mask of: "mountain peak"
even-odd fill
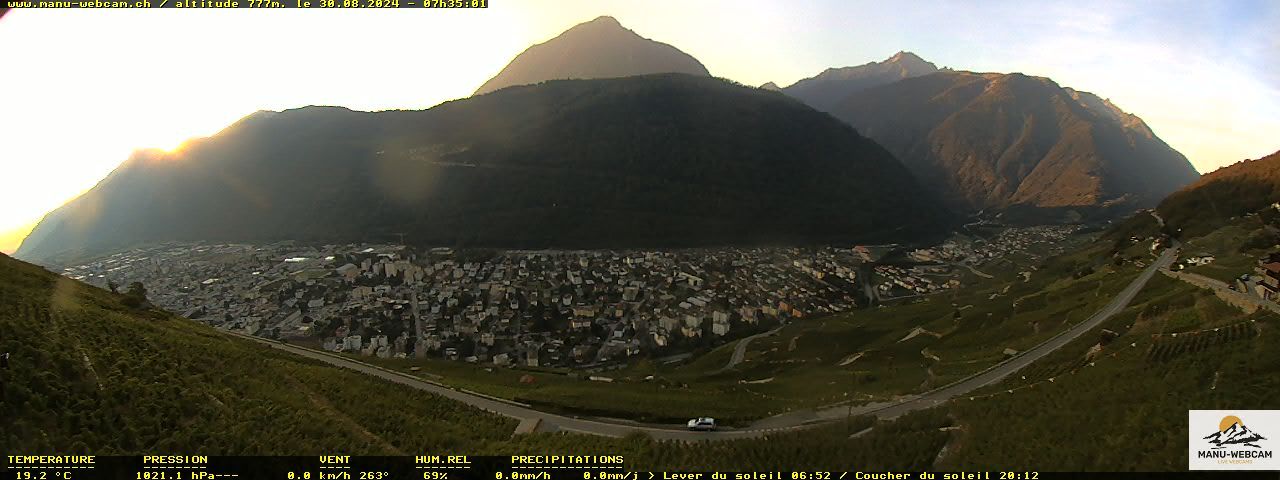
[[[940,71],[935,65],[908,51],[900,51],[887,59],[855,66],[827,68],[817,76],[801,80],[784,89],[785,93],[794,97],[819,110],[828,111],[844,98],[858,91],[895,82],[903,79],[927,75]]]
[[[610,16],[601,16],[592,20],[575,25],[554,38],[530,47],[518,55],[500,72],[474,92],[479,95],[510,86],[534,84],[549,80],[611,78],[663,73],[682,73],[700,76],[711,76],[698,60],[670,45],[645,38],[626,28],[616,19]]]
[[[925,75],[938,71],[937,66],[931,62],[925,60],[919,56],[909,51],[900,51],[880,64],[889,64],[896,65],[902,68],[903,72],[903,78]]]
[[[591,20],[577,24],[563,32],[558,38],[581,32],[590,32],[599,34],[618,33],[634,33],[621,24],[616,18],[609,16],[601,16]]]
[[[913,61],[924,62],[926,61],[914,53],[909,51],[900,51],[895,54],[886,61],[891,62],[896,62]]]
[[[585,22],[584,25],[586,24],[606,26],[612,26],[620,28],[624,28],[619,21],[615,18],[611,16],[604,15],[596,18],[588,22]]]

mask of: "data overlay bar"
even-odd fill
[[[222,456],[176,455],[119,456],[62,455],[4,455],[0,479],[25,480],[92,480],[96,479],[163,480],[267,479],[272,480],[378,480],[405,479],[442,480],[484,479],[499,480],[876,480],[1044,480],[1067,479],[1193,479],[1274,480],[1280,477],[1277,472],[1075,473],[1020,470],[949,472],[828,471],[819,469],[802,471],[656,471],[630,468],[622,455],[544,455],[480,456],[428,454],[412,456],[361,456],[339,455],[309,456]]]

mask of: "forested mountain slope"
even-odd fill
[[[844,124],[783,95],[710,78],[669,74],[601,80],[564,80],[507,89],[418,111],[357,112],[331,106],[254,114],[211,137],[191,142],[175,152],[142,152],[125,162],[93,189],[46,216],[17,251],[17,258],[47,263],[59,256],[89,254],[146,242],[294,240],[324,242],[397,241],[420,244],[533,248],[647,247],[769,243],[904,241],[944,231],[951,219],[943,208],[892,155]]]

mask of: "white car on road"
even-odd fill
[[[689,430],[702,431],[711,431],[716,429],[716,424],[714,418],[706,417],[701,417],[699,418],[692,419],[687,422],[687,427]]]

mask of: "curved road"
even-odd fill
[[[911,411],[929,408],[978,389],[995,383],[1070,343],[1090,331],[1127,307],[1132,300],[1158,270],[1166,268],[1175,260],[1178,244],[1175,239],[1173,247],[1165,250],[1158,259],[1149,266],[1109,303],[1090,317],[1040,344],[994,366],[964,379],[905,400],[887,404],[871,405],[853,409],[853,415],[872,414],[882,418],[893,418]],[[818,412],[818,416],[824,419],[842,418],[849,413],[849,409],[837,407]]]
[[[994,276],[978,270],[970,264],[961,262],[953,265],[958,265],[963,266],[976,275],[983,278],[988,279],[994,278]]]
[[[988,369],[951,384],[897,401],[864,405],[857,407],[837,406],[815,411],[811,410],[792,412],[762,420],[745,429],[725,429],[713,432],[690,432],[677,425],[659,425],[632,423],[617,423],[572,417],[539,411],[524,405],[479,394],[458,390],[413,376],[329,353],[230,332],[223,332],[264,344],[270,347],[429,392],[498,414],[523,421],[540,421],[543,430],[561,430],[596,435],[620,437],[636,431],[642,431],[657,439],[694,441],[739,439],[761,436],[780,431],[800,429],[818,424],[845,419],[849,415],[874,415],[881,418],[893,418],[908,412],[932,407],[985,386],[993,384],[1083,335],[1125,308],[1158,269],[1167,267],[1174,260],[1177,241],[1173,247],[1167,250],[1109,303],[1089,318],[1038,345]]]
[[[746,349],[752,341],[758,338],[774,335],[782,329],[785,324],[768,331],[749,336],[739,340],[730,359],[725,366],[711,373],[718,374],[729,370],[744,361]]]

